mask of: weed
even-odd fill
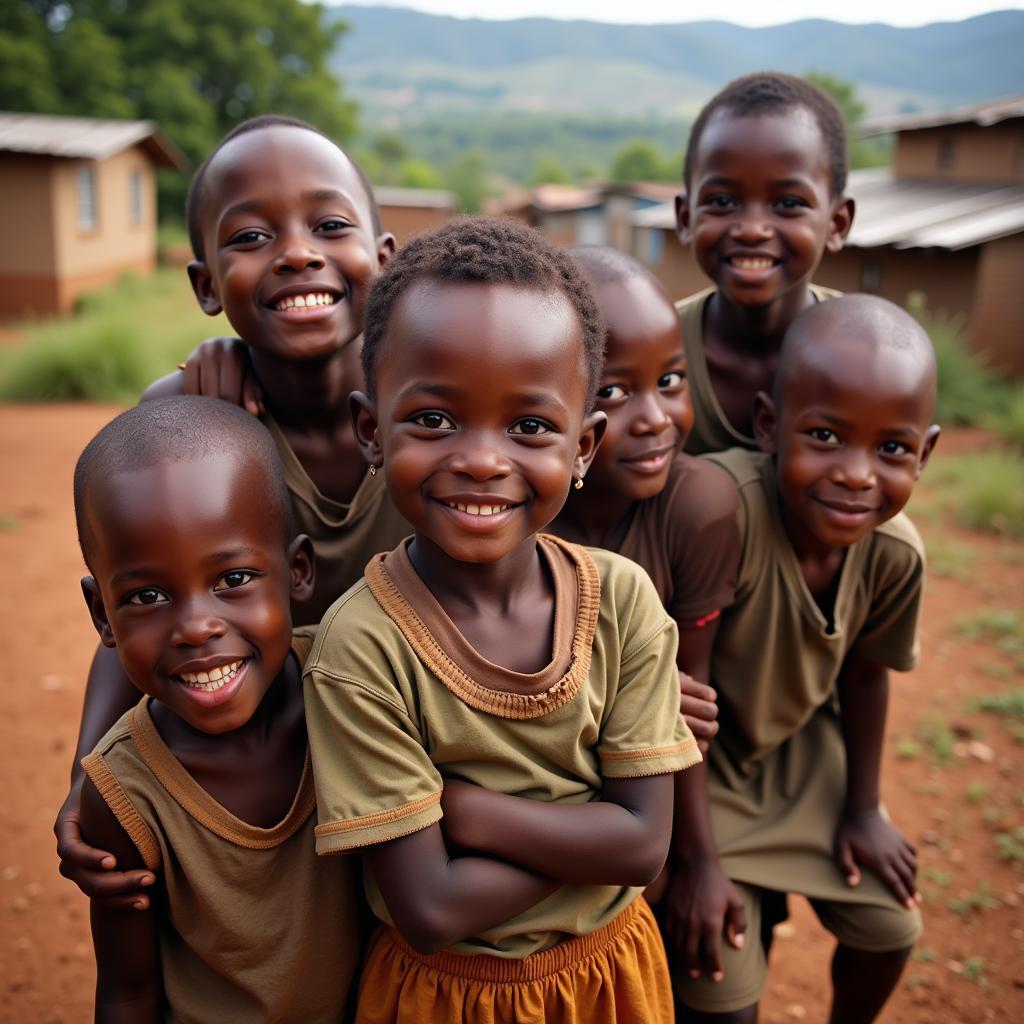
[[[980,671],[992,678],[1001,681],[1008,681],[1014,674],[1014,667],[1002,663],[985,663],[978,666]]]
[[[953,877],[951,872],[928,865],[921,869],[921,874],[922,880],[930,881],[942,888],[947,887],[951,882]]]
[[[1006,727],[1011,737],[1017,745],[1024,746],[1024,724],[1010,721],[1006,723]]]
[[[931,537],[926,541],[927,565],[931,573],[939,577],[966,580],[971,579],[977,551],[969,545],[943,537]]]
[[[965,793],[967,801],[972,804],[978,804],[983,801],[988,792],[988,788],[986,784],[978,779],[970,783]]]
[[[982,809],[982,818],[988,824],[996,825],[1001,824],[1006,820],[1007,812],[1005,808],[995,806]]]
[[[908,975],[905,981],[905,986],[910,990],[914,990],[920,988],[931,986],[931,981],[926,974],[916,972]]]
[[[954,758],[955,737],[950,727],[944,720],[934,719],[922,727],[920,734],[932,760],[938,766],[945,766],[952,762]]]
[[[912,760],[917,758],[921,753],[921,748],[919,743],[911,737],[900,737],[895,744],[895,753],[897,757],[903,760]]]
[[[932,483],[937,487],[941,503],[949,508],[957,522],[970,528],[1015,537],[1024,535],[1024,457],[1014,452],[996,448],[938,461],[932,471]]]
[[[928,963],[933,963],[937,961],[938,955],[935,949],[931,947],[922,947],[920,948],[915,948],[912,953],[912,959],[917,962]]]
[[[965,892],[961,898],[948,900],[947,906],[950,910],[961,916],[968,917],[976,913],[998,908],[1001,904],[1000,900],[992,894],[987,881],[982,881],[976,890]]]
[[[1001,435],[1008,443],[1024,451],[1024,383],[1017,383],[1008,390],[1003,407],[982,418],[983,425]]]
[[[998,856],[1001,860],[1017,864],[1024,863],[1024,826],[1019,826],[1011,832],[1002,832],[995,835],[995,842]]]
[[[1004,639],[1020,640],[1024,635],[1020,613],[1007,609],[983,609],[973,615],[958,619],[955,626],[958,633],[967,640],[991,642],[997,643]]]
[[[21,524],[19,518],[13,514],[4,514],[0,516],[0,531],[8,532],[13,531],[19,528]]]
[[[988,986],[988,981],[985,961],[983,957],[975,955],[967,958],[963,963],[963,967],[962,976],[967,980],[979,985],[984,988]]]
[[[1019,720],[1024,720],[1024,689],[1015,688],[996,695],[989,695],[975,699],[970,704],[970,710],[982,711],[1003,717]]]

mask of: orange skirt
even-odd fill
[[[550,949],[521,959],[449,953],[426,955],[414,951],[392,927],[382,927],[375,936],[363,966],[356,1017],[357,1024],[404,1022],[411,1024],[589,1024],[674,1024],[673,1003],[663,944],[648,904],[640,897],[607,925],[590,935],[572,938]]]

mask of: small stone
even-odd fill
[[[920,839],[922,844],[930,846],[939,846],[942,837],[937,832],[930,830],[926,830],[921,833]]]
[[[53,692],[57,692],[63,689],[65,685],[64,678],[56,674],[48,674],[41,677],[39,685],[44,691]]]
[[[1015,928],[1011,930],[1011,937],[1016,941],[1024,941],[1024,929]]]
[[[995,752],[989,745],[977,740],[972,740],[967,745],[967,750],[970,757],[983,763],[991,763],[995,758]]]
[[[4,867],[0,873],[2,875],[3,879],[9,881],[17,878],[20,872],[20,868],[14,865],[10,865]]]
[[[947,809],[940,807],[932,808],[931,815],[932,818],[938,821],[948,821],[950,816]]]
[[[1003,897],[1004,904],[1010,907],[1017,907],[1020,903],[1020,899],[1016,893],[1010,892]]]
[[[774,926],[773,931],[773,937],[785,940],[792,939],[796,934],[796,928],[791,922],[782,922]]]
[[[41,884],[37,882],[32,882],[26,886],[25,891],[27,896],[34,899],[43,893],[43,888]]]
[[[12,910],[13,910],[17,913],[23,913],[29,909],[29,901],[23,897],[17,897],[12,900],[10,905]]]
[[[947,969],[958,975],[963,975],[964,967],[963,963],[955,960],[949,960],[946,964]]]
[[[807,1014],[807,1010],[803,1005],[794,1003],[787,1006],[786,1011],[790,1017],[797,1020],[801,1020],[805,1018]]]

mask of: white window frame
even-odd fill
[[[99,225],[99,216],[97,196],[97,176],[95,164],[80,164],[76,170],[76,185],[78,208],[78,227],[81,232],[93,232],[97,230]]]

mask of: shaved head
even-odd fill
[[[917,321],[899,306],[876,296],[851,294],[815,304],[796,319],[786,333],[774,381],[773,398],[777,409],[784,405],[790,384],[799,377],[824,371],[834,375],[837,363],[852,359],[855,363],[875,365],[881,374],[896,373],[909,376],[918,392],[928,397],[928,409],[934,410],[937,381],[937,374],[934,350],[928,335]]]

